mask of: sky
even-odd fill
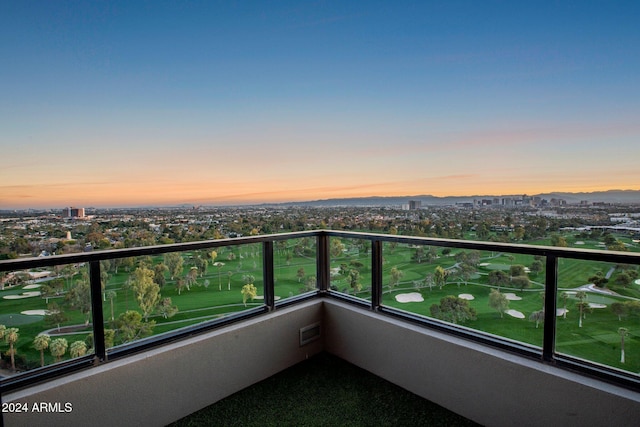
[[[423,195],[445,196],[531,194],[558,191],[575,192],[640,188],[640,2],[634,1],[177,1],[4,1],[0,1],[0,209],[169,205],[219,205],[312,200],[345,197]]]

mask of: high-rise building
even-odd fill
[[[416,210],[421,208],[421,201],[411,200],[409,202],[409,210]]]
[[[85,216],[85,212],[84,208],[68,207],[64,210],[64,214],[63,216],[67,218],[84,218]]]

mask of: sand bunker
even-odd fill
[[[36,289],[42,286],[38,284],[31,284],[23,287],[24,290],[31,289]]]
[[[19,295],[9,295],[2,297],[5,299],[20,299],[38,296],[42,295],[40,291],[28,291],[30,292],[25,292]]]
[[[582,241],[577,241],[576,240],[575,245],[583,245],[586,243]]]
[[[490,263],[484,262],[477,265],[480,265],[478,266],[484,267],[490,265]]]
[[[26,310],[21,312],[21,314],[28,315],[48,315],[50,312],[48,310],[44,310],[40,309],[38,310]]]
[[[505,313],[515,318],[524,319],[525,317],[525,316],[522,312],[515,310],[511,309],[506,311],[505,312]]]
[[[596,303],[589,303],[589,307],[592,308],[606,308],[607,306],[608,305]]]
[[[640,285],[640,279],[636,279],[634,283],[638,285]]]
[[[556,310],[556,314],[559,318],[559,316],[563,316],[570,311],[564,308],[561,308]]]
[[[255,299],[253,300],[264,300],[264,296],[257,296],[253,298]],[[281,299],[281,297],[279,296],[274,296],[274,300],[276,301]]]
[[[466,300],[473,300],[476,298],[473,295],[469,294],[460,294],[458,297],[458,298]]]
[[[421,294],[416,292],[411,293],[399,294],[395,296],[396,301],[401,302],[399,303],[417,302],[421,302],[425,301]]]
[[[504,293],[504,297],[505,296],[507,300],[513,301],[517,301],[522,300],[522,298],[513,293]]]

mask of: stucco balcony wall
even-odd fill
[[[331,300],[326,302],[324,308],[325,350],[431,401],[486,426],[626,426],[637,425],[640,415],[640,394],[629,390],[560,369],[473,342],[448,335],[370,311],[355,308],[343,302]]]

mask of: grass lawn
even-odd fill
[[[438,266],[451,273],[457,265],[456,257],[462,250],[389,243],[383,244],[383,304],[430,317],[430,306],[448,295],[472,294],[474,299],[468,303],[477,311],[477,320],[468,322],[463,326],[540,347],[542,343],[543,328],[530,321],[529,316],[543,307],[541,293],[544,289],[544,271],[530,275],[531,286],[523,290],[502,287],[501,291],[514,293],[522,299],[509,301],[509,308],[522,313],[525,318],[516,318],[506,314],[502,315],[490,307],[488,301],[491,288],[487,277],[493,269],[508,272],[512,265],[532,266],[533,256],[484,251],[479,253],[478,266],[469,277],[449,276],[443,288],[426,286],[425,280]],[[165,273],[166,284],[161,289],[161,298],[170,298],[179,311],[169,319],[153,313],[149,319],[156,322],[154,333],[162,333],[250,308],[263,303],[259,299],[243,304],[241,290],[247,275],[252,276],[259,296],[263,294],[262,261],[261,245],[252,244],[218,249],[216,261],[224,264],[216,268],[211,263],[199,273],[195,284],[189,290],[185,288],[178,292],[176,279]],[[640,318],[631,316],[619,320],[608,307],[612,302],[625,300],[623,296],[640,299],[640,285],[633,284],[626,288],[614,288],[615,277],[620,271],[614,269],[609,286],[622,296],[614,296],[589,293],[588,302],[606,304],[607,308],[591,310],[579,329],[575,297],[567,300],[568,318],[558,318],[556,351],[636,373],[640,372]],[[370,300],[371,272],[371,242],[359,239],[339,239],[331,237],[330,244],[332,254],[330,262],[332,288]],[[305,280],[316,275],[314,239],[293,239],[274,245],[275,296],[284,299],[305,292]],[[33,338],[41,332],[55,328],[56,324],[48,322],[49,316],[23,315],[21,311],[47,309],[47,303],[41,296],[17,299],[0,299],[0,324],[20,328],[20,338],[16,345],[17,354],[29,369],[39,365],[39,352],[32,348]],[[112,303],[114,318],[129,310],[140,310],[132,290],[127,288],[127,279],[136,267],[136,262],[123,262],[116,273],[112,270],[104,291],[115,291],[115,298],[103,300],[105,327],[113,328],[111,321]],[[615,266],[605,263],[559,259],[559,293],[585,285],[590,277],[599,272],[606,275]],[[86,316],[78,310],[65,307],[63,296],[49,299],[62,306],[66,319],[60,321],[60,327],[83,324]],[[420,291],[424,302],[399,303],[395,298],[396,294]],[[620,344],[619,327],[627,328],[629,333],[625,340],[626,362],[620,364]],[[178,277],[183,278],[194,264],[195,253],[184,253],[184,268]],[[356,269],[361,290],[355,293],[345,272]],[[0,296],[19,295],[27,291],[21,286],[0,291]],[[85,267],[81,267],[71,279],[65,279],[65,290],[69,289],[71,282],[80,280]],[[391,290],[392,278],[391,272],[394,268],[401,273],[397,284]],[[600,242],[585,240],[578,246],[601,248]],[[86,339],[87,332],[64,337],[70,341]],[[162,256],[146,259],[152,266],[163,261]],[[45,363],[53,363],[53,358],[45,351]],[[570,246],[575,246],[580,240],[566,238]],[[558,296],[558,308],[564,307],[564,300]],[[5,353],[8,346],[2,342],[0,349]]]

